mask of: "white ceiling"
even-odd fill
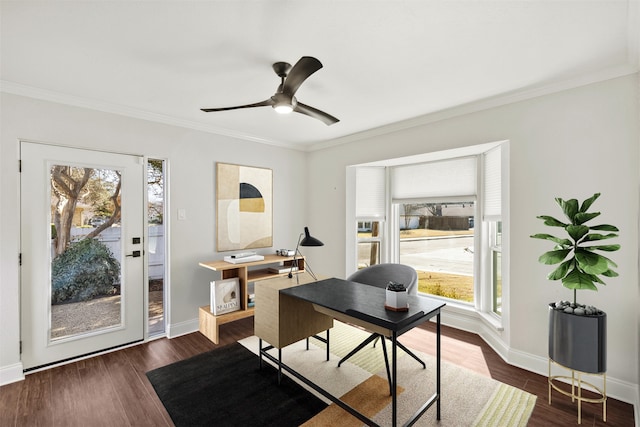
[[[355,134],[412,119],[482,100],[517,97],[638,71],[639,0],[548,0],[458,1],[452,0],[322,1],[318,0],[264,1],[1,1],[1,91],[15,93],[284,146],[310,149],[328,141],[348,141]],[[316,56],[325,66],[303,83],[296,96],[302,102],[340,118],[332,127],[302,114],[280,115],[268,107],[203,114],[199,108],[235,106],[262,101],[273,95],[280,81],[270,67],[276,60],[294,63],[302,56]]]

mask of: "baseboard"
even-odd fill
[[[19,381],[25,380],[24,379],[23,367],[22,363],[16,363],[11,365],[0,367],[0,386],[2,386]]]
[[[463,311],[454,309],[443,313],[442,323],[448,326],[474,333],[480,336],[506,363],[546,377],[548,373],[548,358],[510,349],[500,338],[498,331],[481,321],[476,313],[472,311]],[[607,396],[634,405],[636,416],[636,426],[640,427],[638,414],[640,403],[639,389],[640,385],[627,382],[607,375]]]
[[[476,312],[472,310],[457,308],[459,307],[446,306],[442,311],[442,316],[441,320],[442,324],[448,326],[471,333],[480,334],[480,324],[478,316]]]
[[[24,380],[23,364],[21,362],[6,366],[0,366],[0,386],[1,386]],[[197,331],[199,327],[197,318],[175,325],[167,325],[167,338],[173,338]],[[119,350],[123,348],[139,345],[140,341],[123,347],[120,347],[89,355],[80,357],[73,360],[76,361]],[[68,363],[72,363],[69,360],[56,365],[51,365],[39,370],[32,371],[30,372],[35,372],[48,369]],[[161,337],[151,338],[147,341],[156,339]]]
[[[15,382],[24,380],[23,366],[21,362],[5,366],[0,366],[0,386],[6,385]],[[167,337],[172,338],[198,331],[199,327],[199,322],[198,317],[187,321],[176,324],[171,324],[167,325]]]
[[[638,402],[638,385],[622,380],[607,375],[606,386],[607,396],[634,405],[637,412]],[[547,377],[549,370],[548,359],[517,351],[509,351],[509,356],[507,363],[538,374]]]
[[[195,332],[199,330],[199,319],[195,318],[187,321],[174,324],[167,324],[167,337],[171,339],[184,335]]]

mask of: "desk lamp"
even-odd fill
[[[298,267],[297,257],[299,253],[301,258],[302,256],[299,250],[299,246],[322,246],[324,245],[321,241],[314,237],[310,235],[308,227],[304,226],[304,233],[300,233],[298,241],[294,254],[294,257],[290,271],[288,277],[291,278],[293,277],[293,266]],[[317,278],[311,269],[307,262],[305,268],[313,278],[313,279],[317,281]],[[296,275],[297,282],[299,283],[298,275]]]

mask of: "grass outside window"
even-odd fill
[[[474,299],[474,291],[473,276],[468,276],[448,273],[417,270],[419,279],[418,288],[419,292],[457,300],[463,302],[473,303]],[[474,229],[466,230],[450,230],[410,229],[410,230],[400,230],[400,239],[412,239],[433,237],[456,236],[474,236]],[[358,232],[358,237],[366,239],[371,237],[371,231]]]

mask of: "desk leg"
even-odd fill
[[[391,383],[392,391],[391,389],[392,401],[392,426],[396,427],[397,423],[397,332],[393,331],[392,334],[392,378]],[[384,336],[382,339],[384,340]]]
[[[306,340],[306,349],[308,352],[309,348],[309,340],[310,338],[314,338],[326,344],[326,360],[329,361],[330,359],[330,329],[326,329],[326,338],[322,338],[321,336],[317,335],[312,335],[311,337],[307,337]],[[339,366],[342,361],[347,359],[349,357],[347,356],[340,361],[338,365]],[[351,353],[354,355],[355,351]]]
[[[329,361],[330,357],[330,331],[328,328],[326,331],[327,334],[326,339],[326,360]]]
[[[436,378],[437,410],[436,419],[439,420],[441,419],[441,361],[441,315],[439,311],[437,315],[436,336],[436,349],[437,353],[436,362]]]
[[[385,337],[381,336],[380,335],[382,345],[383,353],[385,364],[387,377],[389,385],[390,393],[391,396],[393,393],[392,382],[392,378],[390,370],[389,361],[386,346],[386,341]],[[392,344],[393,346],[393,341]]]
[[[278,385],[282,384],[281,383],[282,375],[282,349],[278,349]]]

